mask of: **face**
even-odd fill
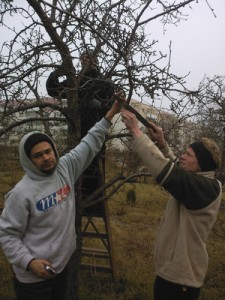
[[[190,146],[182,156],[181,154],[180,161],[180,166],[187,171],[196,172],[202,171],[201,170],[199,166],[198,161],[194,152],[192,148]]]
[[[55,153],[52,147],[49,143],[44,141],[45,142],[41,142],[34,146],[31,150],[30,158],[34,165],[41,171],[47,174],[49,174],[53,173],[54,169],[55,169],[57,160],[55,154]]]
[[[88,66],[92,67],[90,66],[94,67],[93,62],[92,64],[93,60],[92,57],[86,53],[85,53],[81,55],[80,59],[82,67],[90,65]]]

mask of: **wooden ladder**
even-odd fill
[[[82,226],[81,235],[82,239],[81,260],[81,270],[88,270],[93,273],[98,272],[110,273],[112,275],[112,279],[115,280],[115,273],[112,242],[111,232],[110,221],[107,202],[101,202],[87,210],[82,214]],[[98,177],[99,183],[100,185],[104,183],[105,178],[103,162],[100,158],[99,160],[99,167],[100,173]]]
[[[96,216],[82,216],[83,226],[81,235],[82,235],[81,263],[81,270],[88,270],[92,273],[100,272],[109,273],[111,274],[113,280],[115,280],[115,272],[113,254],[110,225],[108,212],[106,203],[103,203],[104,207],[104,215],[95,217]]]

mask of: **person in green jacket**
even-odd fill
[[[216,220],[221,201],[222,191],[221,184],[215,177],[215,170],[220,166],[220,151],[218,146],[215,142],[208,138],[203,138],[189,145],[186,151],[180,158],[178,162],[166,142],[161,128],[152,123],[150,128],[145,135],[139,127],[137,117],[129,111],[123,109],[121,112],[123,122],[134,138],[133,150],[142,160],[158,184],[162,186],[169,192],[171,196],[167,204],[164,215],[161,221],[156,241],[154,257],[156,276],[154,287],[154,300],[196,300],[199,296],[200,290],[203,285],[208,265],[208,256],[206,248],[206,241]]]

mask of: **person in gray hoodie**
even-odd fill
[[[40,132],[32,132],[25,135],[21,140],[19,146],[20,162],[26,174],[5,197],[5,206],[0,219],[0,241],[2,248],[12,267],[15,275],[14,283],[17,300],[64,300],[66,288],[66,268],[69,260],[76,247],[75,212],[75,183],[79,177],[89,165],[101,148],[110,127],[112,118],[121,109],[119,104],[116,100],[104,118],[95,125],[74,149],[60,158],[53,140],[47,135]]]
[[[145,135],[140,129],[135,115],[126,110],[121,110],[122,118],[126,126],[134,138],[133,150],[141,159],[157,182],[169,192],[171,196],[167,204],[164,215],[161,221],[156,241],[154,257],[154,261],[156,273],[156,278],[154,286],[154,300],[196,300],[199,296],[207,270],[208,264],[208,256],[206,248],[206,242],[212,228],[216,220],[221,201],[222,191],[221,184],[215,177],[215,170],[219,167],[220,161],[220,152],[219,148],[215,142],[208,138],[203,138],[189,145],[189,146],[178,162],[165,141],[162,129],[151,122],[151,126]]]

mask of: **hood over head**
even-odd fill
[[[44,176],[44,177],[49,176],[49,175],[37,169],[37,168],[33,163],[30,158],[30,152],[33,146],[43,141],[47,141],[52,147],[57,159],[57,165],[59,160],[59,155],[54,142],[48,135],[37,131],[34,131],[24,135],[19,144],[19,153],[20,161],[21,165],[26,173],[31,177],[34,177],[31,175],[35,175]]]

